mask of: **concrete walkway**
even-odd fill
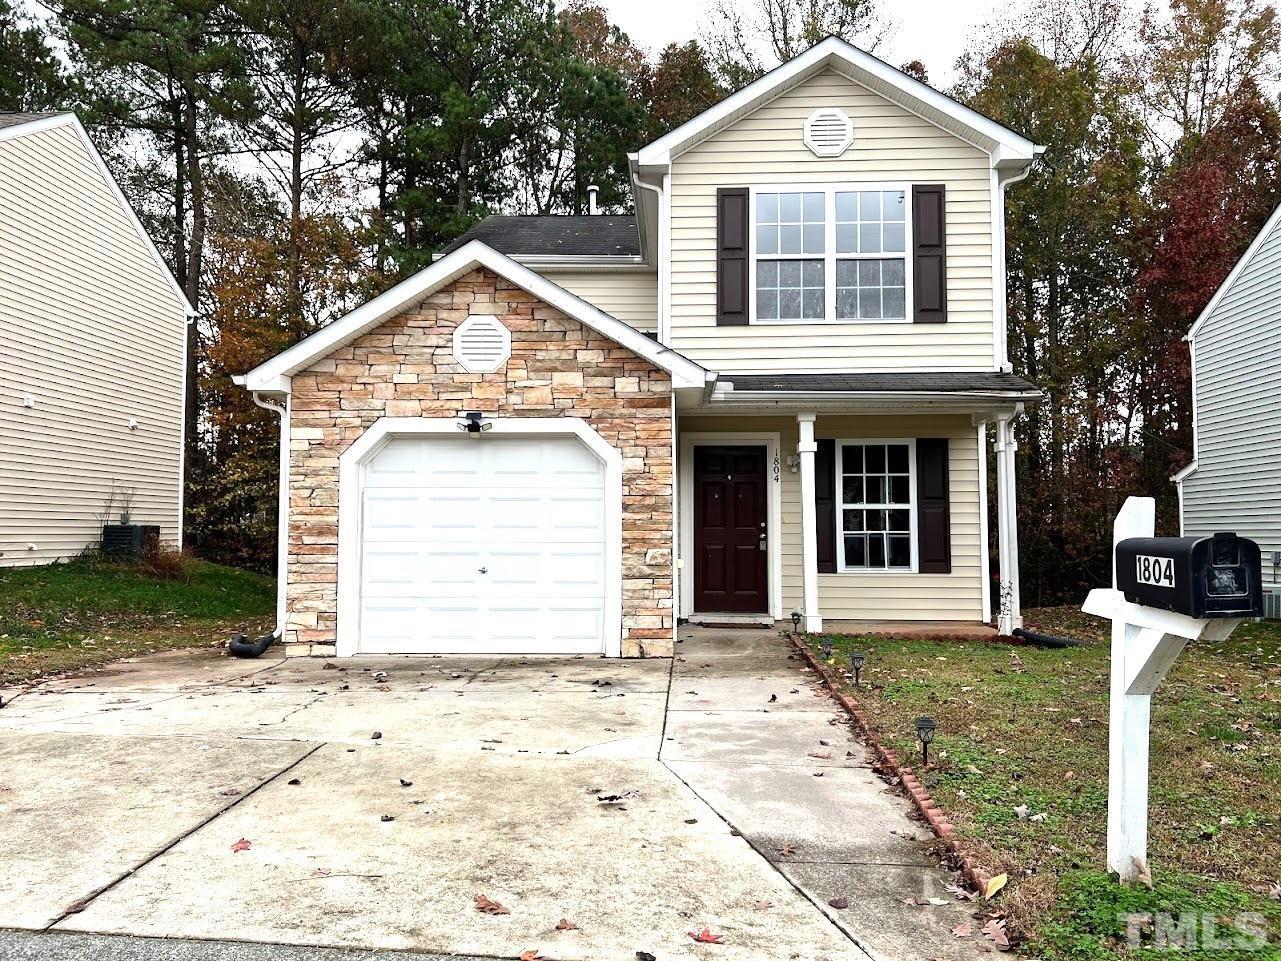
[[[776,632],[691,628],[682,630],[674,666],[662,761],[870,956],[898,959],[974,958],[975,944],[951,935],[951,928],[970,918],[971,908],[955,901],[945,885],[958,883],[928,852],[929,828],[909,817],[910,805],[871,771],[871,754],[850,736],[847,718],[817,679]],[[947,904],[910,905],[903,902],[910,897],[945,900]]]
[[[206,652],[159,655],[36,688],[0,711],[0,929],[376,949],[507,958],[535,949],[545,958],[632,961],[643,951],[662,959],[737,957],[793,959],[973,957],[974,945],[950,937],[959,906],[907,907],[903,897],[946,895],[915,834],[925,833],[873,775],[836,714],[773,631],[686,631],[676,662],[489,658],[235,661]],[[87,942],[67,939],[52,957],[74,958]],[[478,893],[501,903],[507,915],[477,911]],[[707,928],[724,944],[699,944],[689,935]],[[838,911],[826,903],[840,896],[851,905]]]

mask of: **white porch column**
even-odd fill
[[[1016,628],[1023,627],[1019,597],[1019,566],[1017,535],[1015,456],[1017,449],[1012,427],[1012,417],[1005,415],[997,418],[995,442],[997,486],[998,551],[1001,577],[997,626],[1000,634],[1009,634]]]
[[[804,629],[809,632],[822,632],[822,620],[819,605],[817,559],[817,524],[815,500],[815,456],[817,449],[814,434],[815,413],[798,413],[799,439],[797,449],[800,459],[803,594],[802,607]]]

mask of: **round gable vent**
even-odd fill
[[[853,143],[853,125],[848,115],[838,108],[822,108],[813,112],[806,122],[804,132],[804,143],[817,157],[835,157],[840,155]]]
[[[471,373],[488,373],[497,371],[511,355],[511,333],[494,315],[470,315],[455,331],[453,337],[453,352],[455,359],[464,370]]]

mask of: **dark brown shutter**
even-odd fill
[[[716,319],[717,325],[748,325],[748,266],[749,192],[747,188],[719,188],[717,192],[717,278]]]
[[[918,568],[921,573],[951,573],[948,458],[948,439],[921,439],[916,440],[918,524]]]
[[[815,506],[817,533],[817,568],[819,572],[832,573],[837,572],[836,538],[835,441],[831,439],[818,439],[815,457]]]
[[[913,320],[917,323],[942,323],[947,321],[946,294],[945,189],[944,185],[914,185],[912,191],[913,247]]]

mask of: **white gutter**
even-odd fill
[[[251,394],[254,403],[260,408],[274,412],[280,416],[280,431],[278,521],[278,540],[277,601],[276,626],[271,635],[279,641],[283,639],[287,620],[286,603],[288,556],[289,492],[290,442],[290,415],[291,411],[290,394],[284,394],[284,405],[260,398],[258,391]]]

